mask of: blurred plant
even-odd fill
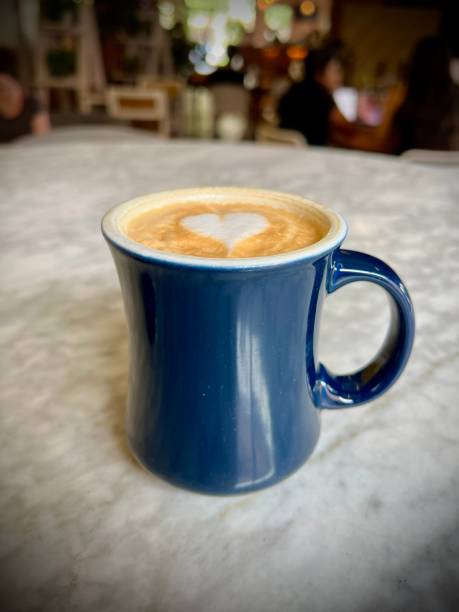
[[[236,21],[228,21],[226,25],[227,44],[233,46],[239,45],[242,41],[245,35],[245,31],[241,23]]]
[[[41,11],[43,15],[47,20],[52,21],[60,21],[65,14],[75,12],[76,8],[76,2],[73,0],[42,0],[41,5]]]
[[[287,40],[290,33],[291,25],[293,14],[293,10],[291,6],[283,4],[276,4],[267,8],[264,14],[264,19],[267,26],[273,31],[274,31],[280,40]]]
[[[75,73],[76,63],[75,52],[63,49],[56,49],[48,52],[46,58],[48,68],[51,75],[57,77],[69,76]]]
[[[126,55],[123,57],[122,64],[123,70],[128,74],[126,75],[134,76],[138,74],[140,67],[141,62],[139,57],[135,55]]]

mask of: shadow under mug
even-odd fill
[[[412,348],[414,333],[414,314],[409,294],[397,274],[384,262],[369,255],[339,248],[346,235],[346,224],[340,216],[321,205],[293,195],[261,190],[216,187],[180,190],[153,194],[114,207],[104,216],[102,228],[116,264],[122,290],[130,338],[130,370],[126,425],[129,444],[134,454],[147,469],[177,486],[208,494],[241,494],[271,486],[294,472],[309,458],[319,438],[321,409],[349,408],[377,398],[393,384],[404,368]],[[284,202],[304,207],[327,222],[328,233],[312,246],[280,255],[239,259],[214,259],[185,256],[152,250],[128,238],[121,228],[127,215],[172,202],[198,202],[221,202],[236,201],[280,205]],[[316,360],[319,315],[325,295],[353,281],[368,281],[383,287],[390,297],[391,315],[390,328],[380,351],[364,369],[348,375],[335,376]]]

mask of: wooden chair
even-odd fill
[[[178,96],[183,90],[185,85],[183,81],[177,78],[157,77],[159,76],[144,74],[140,74],[136,80],[136,86],[142,89],[157,89],[164,90],[172,99]]]
[[[259,143],[288,145],[296,147],[303,147],[307,146],[307,142],[304,136],[300,132],[293,130],[289,130],[272,126],[267,124],[261,124],[257,126],[255,133],[255,140]]]
[[[163,91],[167,94],[168,100],[172,134],[180,134],[182,131],[182,123],[183,97],[185,89],[185,83],[178,78],[149,75],[145,74],[140,74],[136,80],[136,86],[141,89],[148,90],[159,90]]]
[[[158,125],[158,133],[165,138],[170,136],[171,127],[168,95],[164,90],[142,89],[134,87],[111,87],[106,90],[106,106],[108,114],[114,118],[132,121],[155,121]]]

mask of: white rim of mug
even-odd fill
[[[297,261],[315,259],[331,251],[342,243],[347,233],[347,225],[341,215],[314,201],[294,194],[255,188],[233,187],[198,187],[156,192],[138,197],[112,207],[102,218],[102,231],[108,240],[125,251],[144,260],[204,268],[223,268],[232,269],[268,267]],[[237,199],[270,205],[292,204],[314,210],[328,219],[330,226],[325,236],[313,244],[304,248],[279,254],[244,258],[211,258],[169,253],[148,247],[129,238],[121,229],[122,222],[135,208],[137,213],[170,204],[205,202],[226,202]]]

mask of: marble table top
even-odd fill
[[[5,611],[268,612],[441,611],[459,609],[459,178],[457,168],[419,166],[377,155],[266,146],[140,141],[125,143],[53,142],[0,147],[1,257],[1,307],[0,596]],[[322,436],[312,458],[290,478],[270,489],[240,497],[208,497],[175,488],[142,470],[127,451],[123,423],[128,363],[126,327],[115,268],[99,229],[100,216],[113,204],[150,191],[198,185],[239,185],[272,188],[308,196],[332,207],[347,218],[351,230],[345,245],[384,258],[404,279],[412,295],[418,319],[414,353],[402,378],[386,395],[371,404],[350,410],[322,412]],[[343,373],[363,364],[378,347],[386,330],[389,309],[381,289],[357,283],[328,297],[323,317],[319,356],[330,368]]]

